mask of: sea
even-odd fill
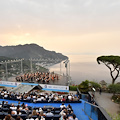
[[[72,83],[76,85],[81,83],[83,81],[87,80],[91,81],[98,82],[98,83],[103,80],[109,84],[113,83],[112,82],[112,78],[111,78],[109,69],[102,63],[100,64],[98,64],[96,60],[99,56],[95,55],[68,55],[69,59],[69,62],[67,66],[67,69],[66,69],[64,61],[61,62],[61,63],[53,65],[54,66],[49,67],[50,72],[51,72],[55,71],[53,72],[63,75],[67,75],[65,74],[69,75],[72,81]],[[120,78],[119,78],[115,81],[118,82],[120,81]]]

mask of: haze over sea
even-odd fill
[[[111,83],[112,81],[110,75],[109,70],[104,64],[100,64],[100,65],[97,63],[96,58],[100,56],[92,55],[68,55],[68,56],[70,60],[70,75],[72,79],[72,81],[76,84],[80,84],[82,81],[87,80],[98,82],[102,81],[100,80],[104,80],[108,83]],[[56,65],[50,67],[50,71],[53,71],[60,74],[60,64],[56,64]],[[66,74],[66,71],[64,63],[62,61],[61,66],[61,74]],[[115,81],[118,82],[120,78],[119,78]],[[69,69],[69,64],[68,67]]]

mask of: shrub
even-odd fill
[[[114,93],[112,94],[120,93],[120,84],[112,84],[108,86],[109,92]]]
[[[112,98],[112,100],[116,103],[120,103],[120,95],[113,95]]]
[[[100,88],[100,84],[99,84],[96,82],[92,81],[88,82],[90,83],[92,88],[93,87],[96,89]]]
[[[79,85],[78,86],[79,90],[83,93],[88,93],[89,89],[89,81],[87,80],[85,81],[84,81]]]
[[[73,86],[69,86],[69,90],[73,91],[77,91],[77,87],[79,86],[75,86],[71,85]]]

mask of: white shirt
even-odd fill
[[[61,110],[62,108],[66,108],[66,106],[64,105],[60,105]]]

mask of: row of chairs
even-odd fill
[[[48,100],[43,100],[45,101],[41,100],[43,101],[38,101],[34,102],[33,100],[18,100],[18,99],[14,97],[8,98],[10,97],[5,98],[0,95],[0,99],[5,99],[19,101],[23,102],[36,103],[49,103]],[[50,103],[81,103],[80,99],[79,101],[73,101],[67,100],[69,101],[50,101]]]
[[[15,119],[18,117],[16,116],[19,116],[24,120],[28,119],[28,115],[26,114],[16,115],[12,114],[14,115],[10,115]],[[55,115],[51,117],[45,117],[45,120],[60,120],[58,119],[62,116],[58,115]],[[0,112],[0,120],[3,120],[5,117],[6,116],[9,114],[5,112]],[[36,118],[40,118],[38,119],[42,118],[37,116],[33,116],[31,117],[35,120]]]

